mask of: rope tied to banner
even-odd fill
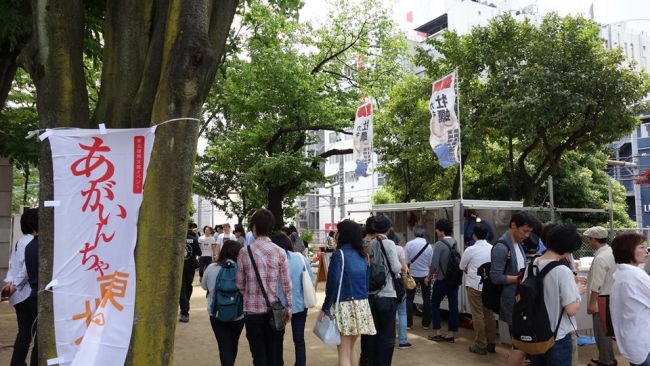
[[[39,129],[33,130],[28,132],[25,139],[30,139],[38,135],[41,142],[52,134],[47,134],[48,130],[56,130],[77,129],[81,129],[77,127],[54,127],[56,128]],[[200,124],[201,120],[200,119],[189,117],[180,117],[171,119],[155,124],[151,127],[153,131],[159,126],[172,122],[180,121],[185,120],[199,122]],[[106,128],[104,122],[98,125],[101,134],[106,134]],[[44,134],[39,135],[42,131]]]

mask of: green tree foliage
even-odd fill
[[[445,199],[457,197],[458,180],[450,177],[451,168],[444,172],[435,167],[436,159],[428,144],[427,111],[431,82],[447,73],[458,70],[460,97],[460,114],[465,197],[476,199],[523,199],[526,205],[534,204],[544,196],[542,190],[549,176],[558,174],[565,154],[572,151],[598,156],[606,144],[628,134],[639,122],[629,107],[642,99],[650,90],[648,74],[634,70],[619,50],[605,49],[596,23],[581,18],[565,17],[549,14],[539,26],[519,22],[507,15],[500,16],[484,27],[475,27],[469,35],[459,36],[453,32],[444,32],[440,38],[431,38],[426,42],[444,56],[434,59],[424,49],[419,52],[416,62],[426,68],[426,77],[419,81],[407,80],[393,91],[389,105],[381,119],[382,127],[387,133],[378,134],[375,142],[386,165],[381,168],[386,174],[389,187],[404,199]],[[407,153],[409,174],[405,173],[400,154],[404,154],[414,145],[425,157],[416,159]],[[420,181],[428,182],[436,188],[407,183]],[[581,205],[585,202],[571,202],[570,206]],[[565,181],[567,185],[577,182]]]
[[[318,131],[332,131],[348,133],[361,94],[375,97],[379,102],[384,95],[383,88],[388,88],[404,73],[399,61],[407,48],[404,39],[390,18],[389,10],[367,0],[357,5],[341,0],[329,15],[328,21],[320,28],[275,15],[264,7],[254,6],[243,16],[245,37],[233,38],[236,44],[230,45],[235,54],[222,65],[210,110],[214,123],[206,132],[209,144],[205,155],[199,158],[196,176],[196,192],[205,196],[220,207],[241,217],[264,205],[275,214],[277,228],[281,227],[286,213],[296,196],[308,190],[307,182],[320,183],[327,181],[318,167],[330,156],[353,151],[323,148],[319,150],[304,149],[310,144],[319,145]]]

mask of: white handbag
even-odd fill
[[[341,341],[340,334],[336,320],[331,311],[330,310],[330,315],[325,315],[321,321],[316,321],[313,331],[326,345],[340,345]],[[341,269],[341,273],[337,298],[334,306],[337,308],[339,303],[344,266],[344,259],[343,250],[341,250],[342,262]],[[336,314],[336,309],[333,313]]]
[[[303,263],[304,269],[302,273],[302,284],[304,304],[304,308],[311,308],[315,307],[317,303],[317,299],[315,289],[308,271],[312,269],[307,267],[303,257]]]

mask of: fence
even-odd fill
[[[593,257],[596,250],[589,245],[588,240],[582,233],[588,229],[584,228],[581,228],[577,230],[581,233],[582,245],[581,248],[574,253],[574,258],[579,259],[583,257]],[[625,228],[614,228],[614,237],[620,233],[627,231],[634,231],[646,236],[650,235],[650,228],[635,229]],[[611,240],[608,240],[608,243],[611,243]]]

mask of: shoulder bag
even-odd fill
[[[341,342],[340,333],[337,322],[331,311],[325,313],[325,315],[321,321],[316,321],[313,331],[326,345],[340,345]],[[336,309],[338,309],[343,276],[344,268],[344,257],[343,250],[340,250],[342,259],[340,281],[336,300],[334,313],[336,314]]]
[[[317,299],[315,289],[308,271],[312,268],[308,268],[305,262],[305,258],[301,255],[301,261],[303,262],[302,283],[303,294],[304,308],[311,308],[315,307],[317,303]]]
[[[407,268],[407,272],[402,276],[403,284],[406,290],[412,290],[416,288],[416,283],[409,270]],[[416,261],[419,257],[426,249],[429,245],[429,243],[425,243],[423,247],[416,255],[407,265],[407,267],[411,267],[409,266]]]
[[[270,325],[273,330],[277,331],[284,330],[285,328],[284,312],[285,308],[279,300],[270,303],[267,294],[265,290],[259,273],[252,253],[251,246],[247,246],[249,255],[255,272],[258,283],[262,293],[267,305]]]

